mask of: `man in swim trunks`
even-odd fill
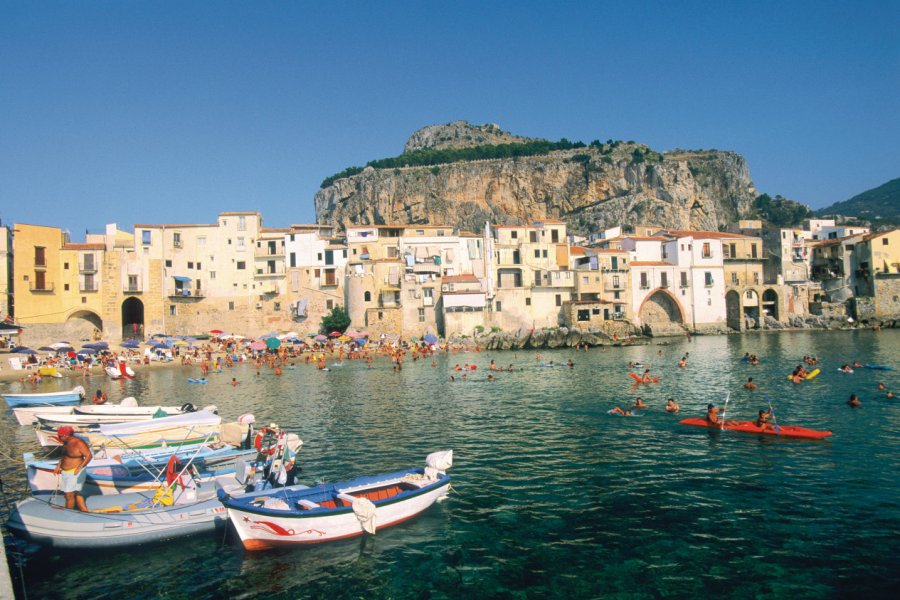
[[[61,475],[60,486],[65,496],[65,505],[67,509],[77,508],[78,511],[87,512],[87,508],[84,500],[80,493],[86,476],[84,469],[93,457],[90,449],[84,441],[74,435],[74,430],[70,425],[58,428],[57,437],[62,444],[62,457],[55,468],[54,473]]]
[[[646,369],[642,377],[642,382],[647,383],[649,383],[653,381],[653,379],[650,374],[650,370]]]
[[[851,395],[848,401],[848,405],[855,408],[861,406],[861,403],[856,394],[851,394]]]
[[[633,403],[633,408],[643,409],[647,409],[647,405],[643,402],[642,398],[638,397],[637,399],[636,397],[634,404]]]
[[[631,416],[631,411],[629,410],[622,410],[620,407],[616,406],[615,408],[609,411],[609,414],[616,414],[622,416]]]
[[[680,409],[680,405],[673,400],[675,399],[669,398],[666,403],[665,408],[667,412],[672,413],[677,413]]]
[[[714,404],[708,404],[706,420],[711,424],[723,426],[733,425],[734,421],[730,421],[726,420],[719,416],[720,409],[716,408]]]
[[[93,405],[101,405],[107,403],[107,395],[102,390],[98,389],[95,394],[94,398],[92,400]]]
[[[753,381],[753,377],[750,377],[743,387],[748,390],[754,390],[758,387],[757,386]]]

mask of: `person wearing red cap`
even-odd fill
[[[86,477],[85,467],[93,458],[91,450],[83,440],[75,436],[73,426],[62,426],[57,431],[57,437],[62,445],[62,456],[55,469],[56,474],[61,475],[60,486],[65,496],[65,505],[67,509],[77,508],[80,512],[88,512],[84,499],[80,493]]]

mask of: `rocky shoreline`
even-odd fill
[[[688,334],[683,330],[676,334],[673,330],[655,334],[635,330],[635,334],[625,337],[613,337],[598,329],[584,329],[560,327],[552,329],[529,330],[521,329],[514,332],[487,332],[471,337],[450,339],[450,343],[471,344],[483,350],[509,350],[569,348],[584,344],[592,347],[599,346],[625,346],[650,344],[656,339],[664,340],[676,337],[684,337]],[[849,322],[845,319],[815,316],[803,317],[796,316],[784,323],[767,317],[763,328],[749,328],[742,332],[723,329],[712,329],[690,332],[690,336],[699,335],[738,335],[752,333],[805,331],[851,331],[900,328],[900,318],[883,320],[873,320],[863,323]]]

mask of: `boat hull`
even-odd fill
[[[215,496],[191,503],[140,510],[125,510],[121,512],[83,512],[63,508],[63,495],[59,495],[51,500],[34,497],[19,501],[11,512],[7,527],[18,536],[43,545],[58,548],[81,549],[126,547],[167,540],[209,532],[226,523],[227,512]],[[137,503],[147,503],[152,499],[153,493],[141,493],[116,496],[97,496],[86,499],[89,510],[107,510],[114,506],[127,507]]]
[[[752,421],[736,422],[732,425],[721,426],[717,424],[711,424],[706,419],[700,418],[689,418],[680,421],[680,424],[685,425],[704,427],[714,430],[736,431],[782,437],[790,437],[812,439],[821,439],[832,435],[832,431],[820,431],[794,426],[779,426],[778,430],[772,429],[762,429],[758,427]]]
[[[36,415],[41,414],[66,415],[73,414],[74,406],[68,405],[61,406],[53,405],[38,405],[34,406],[22,406],[11,409],[19,425],[29,425],[37,422]]]
[[[304,489],[287,488],[250,493],[232,497],[220,491],[220,498],[228,510],[229,518],[245,549],[255,551],[281,546],[313,544],[359,536],[365,532],[357,516],[347,501],[320,501],[339,492],[352,496],[369,498],[375,508],[375,524],[379,530],[413,518],[426,510],[449,492],[450,477],[443,473],[436,481],[419,488],[415,486],[389,498],[379,499],[377,492],[367,496],[366,491],[382,490],[399,484],[405,475],[420,474],[420,469],[401,472],[361,479],[343,483]],[[278,498],[283,496],[295,507],[298,500],[317,499],[319,507],[310,509],[295,508],[284,511],[253,507],[252,500],[266,495]]]
[[[75,390],[60,392],[29,394],[4,394],[3,397],[11,408],[22,406],[32,406],[41,405],[45,406],[74,405],[79,403],[82,398],[83,390]]]

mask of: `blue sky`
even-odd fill
[[[743,153],[758,189],[822,207],[900,176],[900,2],[420,2],[144,2],[139,1],[0,2],[0,220],[70,228],[74,242],[112,222],[127,230],[137,223],[208,223],[222,210],[259,210],[270,227],[314,221],[313,196],[324,178],[347,167],[399,154],[409,134],[422,126],[462,119],[475,123],[496,123],[511,133],[557,140],[626,139],[645,143],[657,150],[715,148]]]

